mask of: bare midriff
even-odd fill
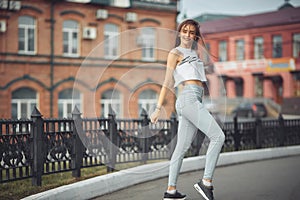
[[[189,84],[194,85],[202,86],[203,88],[203,83],[201,81],[197,80],[187,80],[185,81],[181,84],[186,85],[191,85]]]

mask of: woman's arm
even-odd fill
[[[173,76],[174,69],[175,69],[179,59],[179,55],[176,49],[172,49],[168,55],[167,61],[166,72],[164,82],[162,87],[160,93],[155,111],[151,114],[150,118],[152,123],[156,123],[158,119],[160,112],[162,106],[165,98],[169,90],[173,87],[174,83]]]

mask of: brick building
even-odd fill
[[[280,105],[285,99],[292,98],[300,98],[300,7],[295,8],[292,6],[282,6],[277,11],[245,16],[239,16],[203,22],[201,26],[202,31],[210,49],[211,54],[218,58],[218,62],[214,62],[216,76],[221,77],[221,81],[225,86],[221,88],[218,80],[210,80],[210,88],[217,88],[211,91],[211,95],[215,98],[219,97],[225,87],[227,99],[244,98],[252,99],[255,98],[266,98],[271,99]]]
[[[19,1],[7,0],[1,0],[0,19],[0,118],[29,118],[34,105],[36,106],[45,117],[68,117],[76,104],[85,117],[98,116],[107,116],[111,104],[118,117],[138,117],[142,107],[148,109],[155,104],[164,75],[164,68],[167,54],[174,44],[171,30],[176,30],[176,22],[179,0],[146,0],[118,1],[96,0],[79,1],[74,0],[64,1],[34,0]],[[174,99],[171,92],[170,96],[166,102],[166,116],[170,115],[173,109]]]

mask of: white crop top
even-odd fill
[[[181,61],[176,67],[173,73],[174,80],[175,82],[174,87],[176,87],[181,83],[187,80],[199,80],[203,82],[207,81],[205,74],[203,62],[200,60],[195,50],[185,48],[181,47],[177,47],[175,48],[183,54],[183,58]]]

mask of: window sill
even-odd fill
[[[78,58],[80,56],[77,54],[63,54],[64,57],[74,58]]]
[[[35,55],[38,53],[34,52],[29,52],[19,51],[18,54],[23,55]]]

